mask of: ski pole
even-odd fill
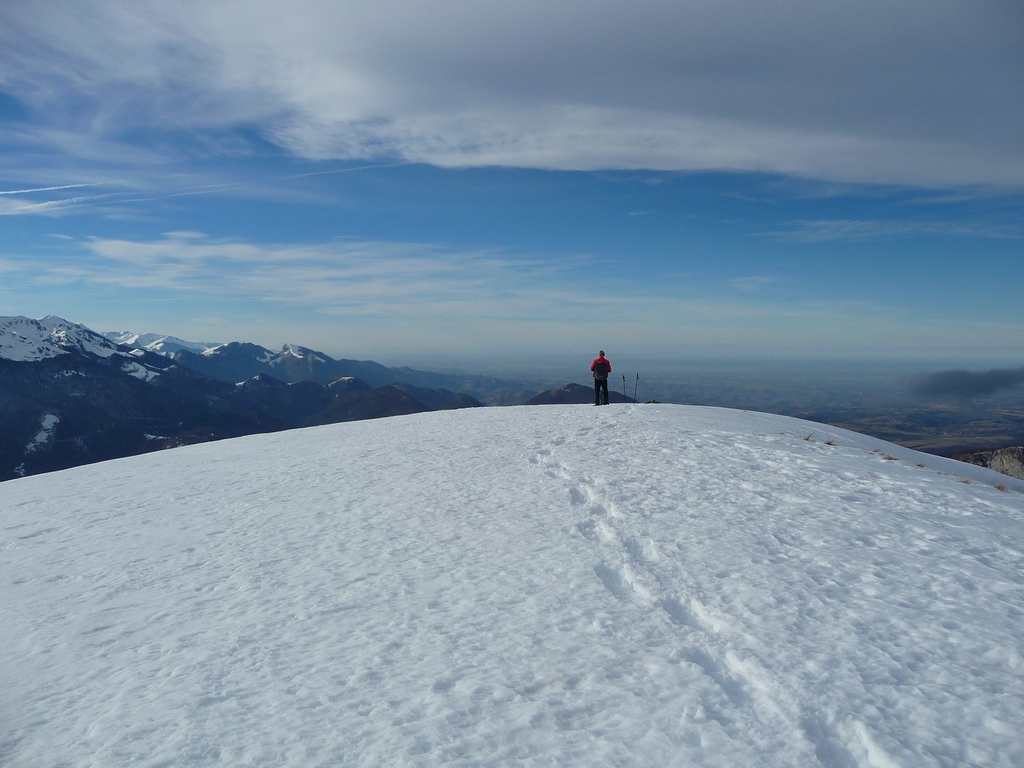
[[[636,379],[634,391],[634,403],[638,402],[637,401],[637,393],[639,377],[639,376],[638,372],[636,375]]]
[[[624,401],[628,401],[628,399],[626,393],[626,378],[624,374],[623,374],[622,378],[623,384],[623,393]]]

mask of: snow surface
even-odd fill
[[[931,457],[841,430],[779,416],[686,406],[616,405],[471,409],[334,425],[204,444],[1,483],[0,764],[7,766],[378,766],[382,765],[549,766],[1022,766],[1024,755],[1024,483],[976,467]]]
[[[55,428],[59,422],[59,418],[57,415],[48,413],[43,416],[40,423],[40,429],[28,444],[25,449],[27,453],[31,453],[41,449],[49,442],[52,437]]]
[[[122,370],[129,375],[147,381],[151,381],[159,375],[159,372],[134,362],[127,362],[122,366]]]

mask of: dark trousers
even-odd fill
[[[603,388],[604,396],[604,404],[608,404],[609,400],[608,389],[608,379],[595,379],[595,405],[601,404],[600,395]]]

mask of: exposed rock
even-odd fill
[[[987,451],[965,452],[952,454],[951,458],[989,468],[1006,475],[1024,480],[1024,446],[1011,446],[999,449]]]
[[[559,388],[542,392],[529,400],[524,404],[529,405],[564,404],[594,404],[594,390],[593,385],[588,387],[575,383],[569,383]],[[609,399],[611,403],[635,402],[632,398],[626,397],[609,386]]]

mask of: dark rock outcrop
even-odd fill
[[[561,387],[543,392],[533,397],[524,404],[528,405],[561,404],[594,404],[594,386],[585,386],[574,383],[570,383]],[[631,403],[635,402],[632,398],[626,397],[610,388],[609,393],[609,400],[613,403]]]
[[[989,468],[1001,473],[1015,478],[1024,480],[1024,446],[1011,446],[994,450],[956,453],[950,455],[951,458]]]

